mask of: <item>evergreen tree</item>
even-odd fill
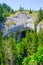
[[[3,20],[3,15],[2,10],[3,12],[2,7],[0,3],[0,22],[4,21]]]
[[[29,13],[30,14],[32,14],[32,10],[30,8]]]
[[[38,22],[39,22],[43,19],[43,15],[41,7],[40,10],[38,12]]]
[[[21,12],[24,11],[24,7],[23,9],[20,5],[19,11]]]

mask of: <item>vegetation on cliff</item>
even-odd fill
[[[7,38],[3,36],[3,34],[0,30],[0,65],[43,65],[43,31],[39,30],[41,31],[37,34],[36,29],[36,23],[35,26],[35,30],[34,31],[32,30],[28,30],[27,29],[26,34],[24,38],[21,38],[21,39],[18,43],[17,39],[17,35],[15,32],[12,37],[10,34]],[[2,6],[0,3],[0,22],[2,22],[5,17],[8,16],[10,16],[8,15],[15,12],[8,6],[6,4],[2,4]],[[41,9],[36,13],[38,13],[38,17],[36,21],[38,25],[38,23],[43,19],[43,12],[42,14],[43,10]],[[34,12],[30,10],[31,15],[32,13]],[[20,8],[20,12],[22,9],[25,10],[22,8],[21,10],[21,6]],[[12,22],[11,24],[13,24]],[[28,12],[29,12],[29,11],[28,10]],[[15,24],[15,23],[14,22],[14,24]]]

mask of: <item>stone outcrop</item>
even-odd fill
[[[33,17],[29,15],[24,12],[20,13],[20,11],[18,14],[12,17],[10,17],[6,20],[5,24],[5,28],[4,35],[12,34],[14,32],[18,32],[22,30],[25,30],[25,28],[31,29],[29,28],[34,29],[34,21]],[[15,25],[14,23],[15,21]],[[10,22],[10,26],[9,24]],[[12,23],[11,24],[11,22],[12,22]]]
[[[43,30],[43,19],[37,26],[37,32],[39,33],[40,30]]]

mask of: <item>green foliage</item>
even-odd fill
[[[26,36],[23,38],[18,42],[17,39],[17,33],[14,33],[11,37],[10,34],[8,38],[5,38],[1,32],[0,30],[0,64],[3,65],[15,65],[13,64],[18,65],[43,65],[43,31],[40,31],[39,34],[37,34],[36,29],[36,27],[39,22],[40,21],[42,20],[42,11],[40,8],[38,16],[38,22],[36,23],[35,24],[35,30],[34,31],[32,30],[26,31]],[[3,17],[9,16],[10,13],[14,13],[14,12],[8,5],[4,4],[0,5],[0,20],[2,23]],[[19,10],[22,11],[24,10],[21,6]],[[16,24],[13,22],[11,23],[9,24]],[[31,13],[32,13],[31,9],[30,12]]]
[[[7,12],[3,13],[3,15],[4,17],[9,16],[10,13],[9,12],[5,13]]]
[[[38,51],[36,53],[29,57],[24,58],[22,64],[23,65],[43,65],[43,45],[42,47],[38,47]]]
[[[9,12],[9,14],[14,10],[10,9],[12,8],[8,6],[8,5],[4,3],[2,4],[3,14],[5,11],[5,13]]]
[[[31,60],[31,57],[25,57],[23,60],[22,65],[29,65],[29,61]]]
[[[38,46],[43,46],[43,31],[40,31],[38,35]]]
[[[3,17],[4,19],[2,12],[2,10],[3,12],[2,7],[0,3],[0,22],[3,21]]]
[[[14,14],[13,8],[12,10],[11,7],[10,8],[7,4],[3,3],[2,6],[0,3],[0,22],[4,22],[5,18],[11,14],[11,13]]]
[[[24,7],[23,9],[20,5],[19,11],[21,12],[24,11]]]
[[[30,14],[32,14],[32,10],[30,8],[29,13]]]
[[[43,13],[41,7],[40,10],[38,12],[38,22],[40,22],[43,18]]]
[[[37,60],[37,65],[40,64],[41,65],[43,62],[43,46],[39,46],[38,49],[37,53],[33,56],[35,58],[33,58],[36,62]]]
[[[6,65],[7,57],[5,51],[6,53],[5,48],[5,40],[4,36],[0,35],[0,64],[2,65]],[[2,34],[1,32],[0,34]]]
[[[26,38],[25,42],[26,40],[27,42],[26,41],[28,50],[26,51],[28,51],[28,55],[31,55],[37,51],[37,45],[39,44],[36,44],[38,40],[37,33],[35,32],[30,31],[32,32],[27,32]]]
[[[11,60],[9,61],[10,63],[13,62],[15,65],[39,65],[40,64],[40,65],[43,65],[43,32],[41,32],[37,35],[37,33],[34,31],[30,30],[30,32],[28,31],[26,32],[26,37],[25,38],[22,38],[22,40],[20,42],[17,42],[17,34],[15,32],[13,36],[13,39],[12,36],[9,36],[6,43],[7,43],[7,49],[8,49],[8,51],[7,52],[10,51],[8,54],[7,53],[5,53],[6,51],[4,48],[5,48],[5,45],[6,45],[4,40],[6,39],[2,35],[0,39],[1,41],[0,41],[0,46],[1,48],[0,48],[0,59],[1,59],[1,62],[0,63],[1,63],[1,65],[6,65],[6,62],[7,62],[7,64],[10,64],[8,63],[8,59]],[[11,49],[9,50],[9,49]],[[9,54],[11,54],[9,55]],[[9,56],[9,57],[8,56]]]

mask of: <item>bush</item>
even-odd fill
[[[29,14],[32,14],[32,10],[30,8]]]

